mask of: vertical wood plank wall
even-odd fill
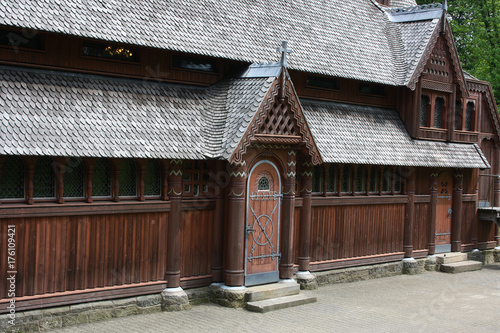
[[[462,245],[471,244],[472,242],[473,228],[474,220],[477,219],[476,205],[475,201],[464,201],[462,204],[462,222],[461,239]]]
[[[0,245],[2,254],[6,253],[7,239],[7,225],[16,225],[16,297],[37,295],[60,292],[164,280],[167,234],[168,212],[154,213],[74,216],[17,218],[0,220]],[[7,267],[6,255],[0,257],[0,267]],[[0,288],[0,298],[6,298],[6,288]],[[6,280],[6,270],[0,270],[0,279]]]
[[[312,207],[311,250],[311,262],[315,262],[382,254],[402,252],[403,248],[404,204],[383,204],[381,205],[373,205],[323,206]]]
[[[423,250],[427,249],[428,238],[429,222],[429,215],[430,202],[424,203],[416,203],[415,206],[414,215],[413,230],[412,237],[413,235],[412,243],[414,251],[419,250]]]

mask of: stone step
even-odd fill
[[[442,272],[451,273],[461,273],[471,271],[481,270],[483,265],[482,266],[482,262],[476,261],[461,261],[463,262],[458,262],[446,264],[441,265],[440,269]]]
[[[258,312],[263,313],[275,310],[287,308],[306,304],[313,303],[317,301],[316,297],[312,297],[301,294],[297,295],[280,297],[264,300],[251,302],[247,302],[246,309],[253,312]]]
[[[444,253],[436,255],[436,260],[437,264],[447,264],[459,262],[468,260],[467,259],[467,253],[461,253],[454,252],[450,253]]]
[[[245,301],[250,302],[259,301],[285,296],[297,295],[300,291],[300,285],[294,281],[292,282],[276,283],[265,285],[256,286],[247,288],[245,295]]]

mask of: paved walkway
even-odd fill
[[[433,272],[412,276],[401,276],[327,286],[314,291],[306,292],[318,297],[317,303],[262,314],[252,313],[242,309],[229,309],[210,304],[197,306],[188,311],[173,313],[161,313],[133,316],[58,330],[58,332],[189,332],[382,332],[500,332],[500,262],[484,267],[482,271],[464,273],[455,275]]]

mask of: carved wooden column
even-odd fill
[[[226,236],[227,252],[224,281],[227,286],[240,286],[244,285],[244,267],[245,221],[245,191],[247,175],[247,169],[245,161],[241,162],[243,163],[230,165],[230,182],[228,190],[228,196],[227,200],[228,210],[228,214],[226,228]]]
[[[405,258],[413,258],[413,244],[412,246],[413,234],[414,213],[415,205],[415,186],[416,170],[413,168],[409,168],[407,174],[408,174],[407,181],[407,191],[408,201],[405,206],[404,231],[404,241],[403,245],[404,255]]]
[[[283,200],[283,208],[281,235],[281,258],[279,268],[279,273],[280,279],[290,279],[294,276],[293,265],[293,251],[294,229],[295,205],[296,170],[296,151],[290,150],[288,154],[287,168],[285,174]]]
[[[475,201],[475,212],[478,212],[479,202],[479,184],[480,174],[479,169],[476,169],[472,170],[472,178],[476,180],[474,185]],[[472,224],[472,230],[471,241],[473,245],[473,250],[478,250],[478,218],[477,213],[476,213],[473,219]]]
[[[437,198],[437,181],[438,173],[437,169],[432,169],[430,176],[430,206],[428,212],[429,229],[428,230],[427,241],[428,255],[435,255],[436,241],[435,231],[436,229],[436,220]]]
[[[452,214],[452,219],[451,242],[451,252],[461,252],[461,239],[462,217],[462,205],[463,183],[463,171],[460,169],[455,169],[453,179],[453,191]]]
[[[311,222],[311,216],[312,210],[311,206],[312,200],[312,187],[313,165],[309,162],[302,163],[301,180],[302,188],[300,192],[303,199],[303,203],[301,213],[299,236],[299,256],[298,254],[299,271],[309,271],[310,259],[310,244]]]
[[[167,288],[176,288],[180,286],[180,257],[181,253],[180,244],[181,203],[182,195],[182,160],[174,160],[170,161],[169,179],[170,188],[169,193],[171,204],[168,220],[167,251],[166,275],[167,283]]]
[[[213,229],[212,246],[212,253],[213,259],[211,269],[213,282],[223,282],[223,243],[224,229],[224,188],[226,184],[222,183],[218,178],[219,172],[224,170],[225,161],[216,161],[214,170],[216,171],[210,174],[212,179],[208,187],[213,187],[215,199],[214,225]]]

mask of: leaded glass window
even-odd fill
[[[364,193],[366,188],[366,183],[365,168],[363,165],[359,165],[357,168],[356,172],[355,189],[356,193]]]
[[[268,178],[264,176],[263,177],[259,179],[258,184],[258,190],[269,190],[270,188],[270,183]]]
[[[370,170],[370,173],[369,177],[370,181],[369,186],[369,192],[374,193],[379,192],[379,171],[377,166],[372,166]]]
[[[337,168],[335,164],[332,164],[329,166],[328,173],[327,188],[327,192],[331,192],[333,193],[337,192]]]
[[[352,179],[351,166],[349,165],[344,165],[342,175],[341,192],[346,193],[350,193],[352,190]]]
[[[136,186],[137,182],[136,175],[136,167],[135,162],[131,159],[126,159],[121,162],[120,166],[119,189],[119,196],[123,196],[128,197],[135,196],[137,195]]]
[[[144,189],[144,196],[159,196],[161,193],[161,174],[160,170],[161,170],[159,160],[151,159],[147,161],[145,170]]]
[[[384,167],[382,178],[382,191],[385,192],[390,192],[392,191],[392,187],[393,175],[391,168],[386,166],[387,167]]]
[[[459,130],[462,122],[462,102],[459,100],[456,101],[455,116],[455,130]]]
[[[0,171],[0,199],[9,199],[24,198],[24,164],[21,158],[16,156],[8,156],[3,162],[2,167]]]
[[[443,128],[442,119],[443,121],[443,116],[445,105],[445,100],[441,97],[437,97],[435,101],[434,110],[434,127],[437,128]]]
[[[64,197],[75,197],[80,198],[84,197],[84,164],[81,158],[71,157],[67,162],[65,167],[64,182]]]
[[[430,99],[428,96],[424,95],[421,96],[420,115],[420,125],[421,127],[425,127],[428,126],[427,123],[428,111],[430,100]]]
[[[34,170],[33,189],[34,190],[33,195],[34,198],[55,198],[55,183],[56,179],[55,174],[55,170],[56,166],[52,159],[48,157],[41,157],[36,162]]]
[[[312,191],[318,193],[318,192],[322,192],[322,170],[321,166],[317,165],[318,166],[314,166],[313,170],[312,185]]]
[[[108,159],[102,158],[96,161],[94,166],[94,170],[92,182],[92,197],[111,197],[111,164]]]
[[[473,122],[475,107],[473,102],[468,102],[467,104],[466,111],[466,115],[465,130],[469,131],[473,131],[474,130],[473,126]]]
[[[396,173],[394,177],[394,189],[395,193],[401,193],[402,191],[402,182],[401,173],[401,169],[399,166],[396,171]]]

